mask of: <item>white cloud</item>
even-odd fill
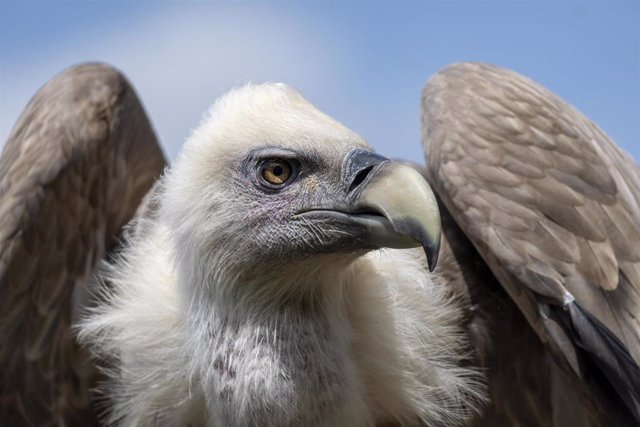
[[[3,98],[0,103],[0,141],[6,141],[11,128],[30,97],[53,75],[72,64],[89,60],[98,60],[110,63],[123,70],[132,82],[145,105],[168,155],[173,158],[192,127],[196,125],[201,115],[216,98],[231,87],[249,81],[282,80],[297,87],[311,99],[325,97],[328,92],[334,92],[343,84],[338,73],[347,63],[338,42],[325,34],[319,35],[294,16],[265,7],[248,15],[243,8],[209,8],[206,4],[198,7],[182,8],[165,7],[149,14],[144,21],[123,29],[120,23],[114,23],[111,33],[103,34],[97,31],[77,35],[77,39],[68,41],[57,50],[29,56],[17,62],[3,65]]]

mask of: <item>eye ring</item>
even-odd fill
[[[284,187],[292,181],[296,174],[296,168],[289,160],[283,159],[275,158],[273,159],[267,159],[260,163],[258,169],[258,176],[261,183],[264,186],[271,189],[279,189]]]

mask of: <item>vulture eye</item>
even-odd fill
[[[260,166],[259,171],[260,177],[269,188],[276,188],[283,187],[292,177],[294,172],[292,165],[289,161],[281,159],[272,159],[264,161]]]

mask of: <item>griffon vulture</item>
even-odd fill
[[[164,158],[134,92],[118,71],[96,64],[71,68],[47,84],[30,102],[11,135],[0,160],[0,372],[2,425],[90,425],[101,415],[106,423],[126,425],[362,425],[497,426],[635,425],[640,419],[640,328],[638,317],[640,302],[640,178],[636,164],[580,113],[532,81],[497,67],[478,64],[454,64],[430,79],[423,94],[423,140],[427,171],[377,155],[362,138],[315,108],[293,89],[283,84],[248,85],[221,97],[192,134],[175,164],[163,174]],[[93,351],[96,371],[84,348]]]

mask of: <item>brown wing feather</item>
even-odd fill
[[[436,273],[440,275],[457,301],[461,302],[466,314],[464,325],[473,346],[478,365],[485,371],[489,379],[488,387],[490,402],[468,425],[474,427],[493,426],[601,426],[606,425],[606,419],[588,392],[571,373],[562,371],[553,361],[548,349],[537,337],[516,305],[511,300],[477,252],[472,244],[440,201],[439,206],[441,214],[443,235]],[[409,163],[429,180],[425,168]]]
[[[97,421],[88,391],[96,374],[86,355],[78,345],[70,328],[74,314],[74,305],[86,303],[86,286],[96,264],[115,243],[122,227],[133,215],[140,201],[163,169],[165,161],[149,122],[132,88],[120,73],[105,65],[87,64],[68,69],[45,85],[31,100],[14,129],[0,159],[0,396],[0,419],[3,425],[90,425]]]
[[[640,355],[640,237],[640,173],[632,159],[615,146],[606,135],[579,112],[539,85],[510,71],[482,64],[458,64],[443,70],[429,81],[423,95],[423,142],[428,164],[428,173],[444,203],[543,341],[548,343],[561,362],[580,374],[584,373],[585,344],[602,347],[586,349],[587,356],[598,358],[600,351],[618,357],[612,364],[616,371],[621,363],[636,373]],[[564,313],[554,307],[566,307],[572,300],[587,313],[587,321],[576,311]],[[622,396],[633,413],[634,397]],[[613,378],[624,379],[624,372],[614,372]],[[632,393],[640,393],[627,383]],[[617,348],[617,339],[624,346]]]
[[[490,403],[469,425],[474,427],[487,426],[603,426],[605,421],[590,396],[576,384],[575,379],[558,368],[551,358],[549,352],[535,334],[518,308],[510,299],[479,256],[471,243],[453,220],[445,207],[441,206],[443,237],[437,272],[442,275],[457,297],[467,308],[466,328],[479,358],[479,363],[488,375]]]

